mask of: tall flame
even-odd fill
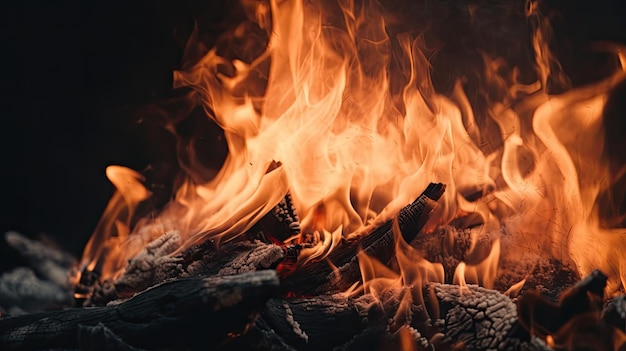
[[[302,221],[302,234],[317,232],[320,250],[313,250],[302,259],[321,259],[343,239],[365,232],[365,228],[390,219],[401,207],[412,201],[429,182],[444,182],[448,188],[433,216],[439,224],[446,224],[462,214],[475,213],[481,217],[480,233],[495,236],[487,260],[460,266],[465,272],[458,282],[469,280],[490,286],[495,278],[500,251],[512,256],[519,247],[568,262],[573,262],[583,275],[598,267],[613,276],[613,290],[626,283],[626,264],[621,254],[626,247],[625,231],[601,229],[597,208],[598,194],[609,186],[609,169],[598,161],[603,147],[602,110],[610,89],[624,79],[624,64],[610,77],[596,84],[552,96],[548,90],[549,81],[567,82],[548,47],[549,25],[536,11],[536,3],[529,1],[526,15],[533,31],[535,83],[521,84],[517,70],[505,70],[502,59],[483,54],[485,84],[499,92],[493,95],[483,92],[488,103],[488,114],[498,131],[480,130],[462,80],[457,81],[450,95],[439,94],[433,85],[427,46],[423,37],[407,33],[390,37],[384,6],[373,0],[243,1],[253,15],[256,26],[245,23],[230,33],[230,43],[245,42],[250,29],[266,31],[269,41],[246,52],[213,48],[188,70],[174,72],[175,87],[192,87],[208,115],[224,130],[229,154],[218,174],[206,183],[190,177],[177,191],[174,199],[156,218],[142,220],[132,232],[117,239],[145,243],[173,229],[182,233],[182,250],[205,240],[228,241],[242,234],[290,192]],[[412,285],[415,271],[402,267],[398,277],[364,260],[364,278],[402,279]],[[114,199],[110,206],[128,206],[147,196],[138,183],[131,189],[117,187],[124,201]],[[104,276],[113,276],[136,251],[124,251]],[[85,262],[98,261],[102,251],[90,243],[85,252]],[[92,241],[107,247],[111,233],[99,229]],[[411,250],[398,248],[399,260],[408,265],[416,259]],[[439,268],[431,268],[429,275],[440,275]],[[501,147],[484,147],[490,140],[497,146],[501,140]],[[614,51],[624,63],[622,52]],[[503,226],[506,236],[499,238]]]

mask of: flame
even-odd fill
[[[137,173],[115,166],[106,172],[118,189],[85,250],[83,263],[90,271],[103,264],[103,279],[117,274],[145,243],[173,229],[182,235],[180,251],[207,240],[219,243],[237,238],[273,208],[289,191],[301,220],[302,233],[291,241],[303,242],[307,234],[315,245],[303,249],[300,264],[323,259],[344,240],[365,233],[365,228],[387,221],[432,181],[448,184],[427,229],[471,213],[482,220],[467,254],[467,261],[458,266],[454,281],[493,287],[501,255],[522,257],[523,250],[575,264],[582,276],[598,268],[610,275],[610,291],[616,291],[626,284],[626,265],[622,253],[626,247],[626,232],[622,229],[603,229],[597,209],[599,194],[611,187],[609,167],[598,159],[603,150],[602,112],[610,90],[624,79],[624,53],[618,48],[609,48],[622,64],[612,76],[594,84],[551,94],[548,85],[567,86],[568,82],[548,45],[551,35],[548,21],[538,13],[536,2],[528,2],[525,14],[532,30],[534,82],[522,83],[520,70],[508,67],[502,58],[482,54],[484,89],[478,92],[487,103],[487,118],[494,127],[482,129],[462,79],[457,80],[449,94],[438,93],[431,80],[430,52],[423,36],[408,33],[390,36],[387,12],[377,1],[364,0],[268,1],[242,1],[255,20],[244,23],[224,38],[234,48],[228,51],[218,45],[185,70],[174,72],[175,87],[191,87],[208,115],[223,129],[229,152],[222,168],[207,182],[189,169],[172,202],[154,218],[143,219],[130,228],[133,209],[149,196]],[[388,290],[422,286],[428,281],[444,282],[443,266],[424,260],[407,242],[396,240],[396,270],[360,253],[359,257],[364,284],[360,290],[382,299]],[[245,39],[253,31],[266,33],[267,42],[254,46]],[[417,288],[403,293],[406,300],[422,298]],[[490,247],[479,244],[477,237],[490,236]],[[478,7],[469,7],[472,17]]]

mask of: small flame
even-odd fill
[[[148,198],[152,195],[143,185],[144,178],[138,173],[128,168],[117,166],[108,166],[105,173],[117,190],[110,201],[94,233],[84,249],[84,258],[91,258],[88,262],[86,268],[91,271],[96,270],[96,265],[101,265],[98,270],[105,276],[114,274],[128,257],[138,253],[141,247],[132,248],[129,244],[130,226],[134,211],[140,202]],[[103,262],[99,260],[107,257]]]

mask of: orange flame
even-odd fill
[[[626,264],[622,254],[626,248],[626,231],[602,229],[596,207],[599,193],[609,187],[609,168],[597,161],[603,147],[602,110],[609,91],[625,78],[623,52],[612,48],[623,64],[611,77],[590,86],[569,90],[559,95],[549,95],[548,81],[568,84],[548,47],[549,25],[539,14],[535,2],[529,2],[526,15],[533,29],[535,83],[520,84],[518,69],[505,70],[504,60],[483,55],[485,84],[498,90],[498,99],[485,92],[489,116],[497,131],[481,130],[461,79],[447,97],[434,89],[427,47],[423,37],[405,34],[390,38],[382,5],[368,0],[243,2],[255,13],[256,29],[267,31],[269,39],[262,51],[232,57],[214,48],[187,70],[174,72],[175,87],[192,87],[210,117],[223,128],[229,151],[225,164],[208,183],[189,176],[172,201],[156,218],[143,220],[131,231],[128,225],[134,207],[148,195],[136,173],[112,167],[110,177],[118,189],[84,253],[84,264],[91,270],[107,255],[103,277],[110,277],[120,271],[140,246],[168,231],[179,231],[183,242],[180,251],[206,240],[222,242],[234,239],[248,229],[290,192],[302,222],[302,234],[311,234],[317,246],[303,250],[303,260],[322,260],[345,239],[364,232],[364,228],[388,220],[431,182],[447,183],[447,190],[433,215],[435,224],[447,224],[461,214],[476,213],[483,221],[479,232],[493,238],[489,252],[474,241],[468,253],[469,261],[460,266],[456,281],[493,286],[501,252],[514,256],[519,247],[575,264],[583,276],[597,267],[611,276],[610,289],[614,291],[626,284]],[[443,281],[443,267],[423,260],[407,243],[397,240],[397,272],[360,254],[365,291],[380,297],[386,289],[408,285],[421,286],[426,281]],[[251,26],[248,22],[227,35],[243,42]],[[488,140],[502,140],[501,147],[483,145]],[[467,196],[472,192],[483,194],[478,199]],[[268,168],[277,159],[282,165]]]

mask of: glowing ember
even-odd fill
[[[623,63],[613,75],[597,84],[552,95],[547,90],[557,63],[548,48],[549,27],[530,2],[526,14],[531,27],[536,82],[523,84],[501,59],[484,55],[484,78],[489,88],[498,89],[498,94],[485,94],[489,115],[497,130],[479,130],[462,81],[458,81],[449,97],[437,92],[431,81],[428,51],[421,37],[408,34],[389,37],[384,8],[374,1],[273,1],[245,1],[259,28],[268,34],[268,42],[232,57],[215,48],[189,69],[174,73],[176,87],[192,87],[210,117],[223,128],[230,154],[219,171],[208,183],[195,180],[193,170],[188,170],[185,183],[177,189],[174,200],[154,218],[140,220],[132,229],[130,225],[134,207],[149,196],[136,173],[116,166],[106,173],[118,189],[84,253],[83,266],[101,271],[103,279],[116,276],[147,243],[172,230],[181,234],[180,251],[207,240],[219,243],[235,239],[250,228],[290,192],[301,221],[301,233],[287,240],[292,243],[313,242],[299,254],[300,263],[323,259],[344,240],[367,234],[369,229],[392,218],[400,208],[411,202],[430,181],[448,185],[425,232],[472,213],[479,217],[480,226],[473,227],[467,262],[458,265],[454,280],[457,284],[475,283],[492,288],[501,255],[513,260],[547,257],[574,264],[583,276],[598,268],[609,274],[609,292],[615,292],[626,283],[626,231],[601,228],[597,209],[599,194],[610,186],[608,166],[599,162],[603,149],[602,110],[610,89],[624,79],[624,56],[618,49],[613,50]],[[396,250],[398,269],[392,269],[364,255],[359,256],[364,283],[362,290],[383,299],[387,290],[444,280],[443,266],[426,261],[397,235]],[[246,22],[229,34],[227,40],[250,47],[245,38],[253,26]],[[403,299],[422,298],[406,290]],[[480,237],[489,237],[489,245],[479,244]]]

